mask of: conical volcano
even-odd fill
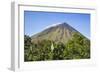
[[[43,40],[50,40],[55,42],[56,44],[58,42],[67,43],[68,40],[72,38],[73,33],[76,33],[74,32],[82,34],[79,32],[67,23],[63,22],[64,23],[60,23],[54,26],[49,27],[42,31],[32,36],[31,35],[32,41],[33,42],[35,42]]]

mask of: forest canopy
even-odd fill
[[[82,35],[78,33],[74,33],[71,39],[70,40],[69,39],[67,43],[63,43],[61,42],[55,43],[55,41],[51,40],[49,40],[45,39],[37,42],[37,43],[32,41],[31,37],[27,35],[24,35],[24,60],[25,62],[30,61],[40,61],[55,60],[65,60],[80,59],[89,59],[90,57],[90,40],[85,37]]]

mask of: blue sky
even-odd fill
[[[64,22],[68,23],[70,25],[80,32],[81,33],[88,38],[90,38],[90,14],[76,13],[66,13],[52,12],[40,12],[28,11],[24,11],[24,25],[25,29],[23,30],[25,30],[25,34],[29,35],[30,36],[31,36],[42,31],[42,30],[48,26],[52,25],[53,24]]]

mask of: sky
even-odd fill
[[[64,13],[58,12],[43,12],[29,11],[24,11],[24,28],[25,26],[24,30],[24,34],[31,36],[42,31],[47,27],[55,24],[66,22],[67,23],[74,28],[84,35],[85,37],[90,38],[90,14],[87,14],[83,13],[85,14],[81,13],[66,13],[62,12]]]

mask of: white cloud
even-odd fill
[[[52,24],[50,25],[45,27],[44,29],[51,28],[49,27],[54,27],[60,24],[61,24],[61,22],[59,23]]]

